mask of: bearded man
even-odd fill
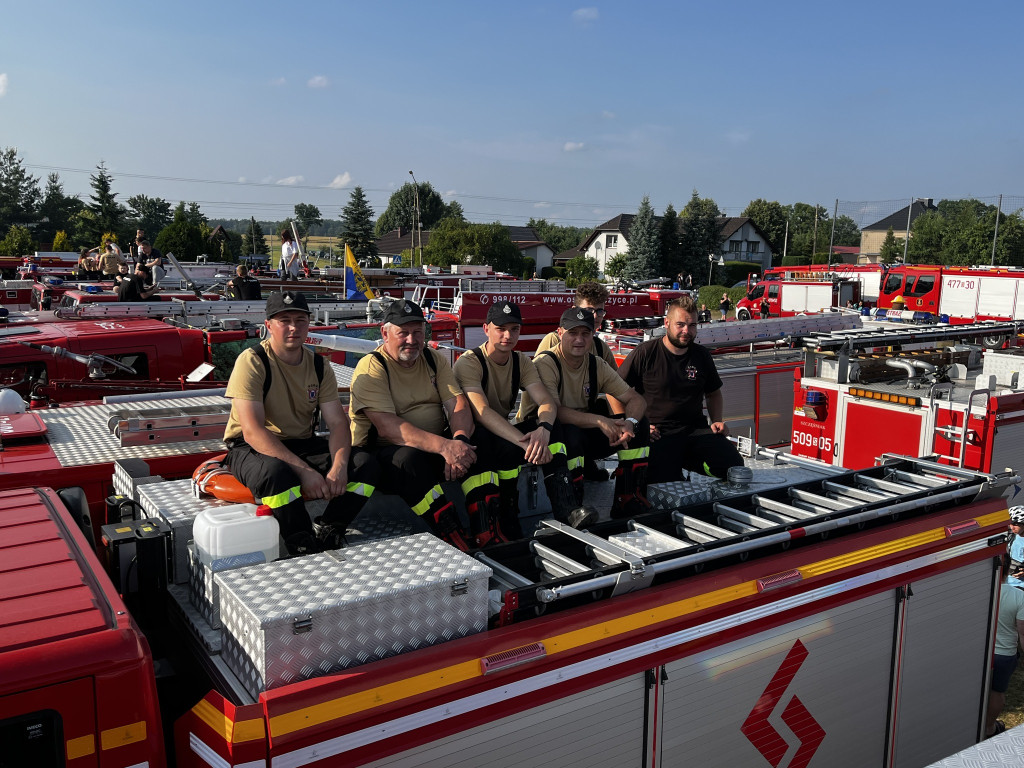
[[[696,343],[698,316],[696,305],[691,297],[683,296],[669,303],[665,319],[666,332],[663,337],[647,341],[632,351],[618,370],[622,378],[646,400],[646,414],[650,424],[650,452],[647,482],[658,483],[679,480],[683,469],[722,478],[726,477],[729,467],[742,465],[743,461],[735,447],[727,438],[728,431],[723,419],[724,399],[721,390],[723,382],[719,376],[713,358],[707,349]]]

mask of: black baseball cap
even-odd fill
[[[578,327],[588,327],[592,332],[595,328],[595,317],[593,311],[585,308],[574,307],[563,311],[559,324],[562,329],[569,330]]]
[[[424,322],[425,318],[421,308],[416,303],[406,300],[397,300],[390,304],[384,314],[383,323],[390,323],[396,325],[402,325],[413,321]]]
[[[282,312],[294,310],[301,311],[307,314],[311,314],[306,300],[303,294],[299,292],[285,291],[274,291],[269,295],[266,305],[266,318],[269,319]]]
[[[498,326],[513,323],[517,323],[522,324],[522,315],[518,305],[510,302],[505,301],[492,304],[488,310],[486,318],[486,322]]]

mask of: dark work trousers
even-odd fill
[[[599,428],[582,428],[571,425],[564,426],[570,469],[573,475],[573,482],[582,486],[583,462],[587,459],[603,459],[615,452],[618,462],[618,467],[615,473],[615,500],[611,513],[613,517],[625,517],[632,516],[647,508],[647,469],[650,438],[650,423],[645,416],[637,424],[634,438],[624,446],[612,447],[609,440]],[[618,419],[623,416],[610,414],[606,401],[599,400],[594,409],[593,413]]]
[[[312,533],[311,522],[302,499],[300,479],[294,469],[284,461],[258,453],[244,441],[234,441],[226,457],[225,465],[240,482],[252,491],[257,502],[269,505],[279,522],[282,535],[287,542],[292,535],[302,532]],[[340,527],[347,527],[359,512],[379,481],[380,469],[374,457],[367,451],[353,446],[348,469],[348,482],[346,493],[329,501],[323,516],[324,522]],[[322,475],[326,476],[332,460],[327,437],[310,438],[282,441],[285,447]]]
[[[478,426],[473,442],[486,446],[486,452],[493,457],[493,464],[499,479],[500,510],[499,517],[502,534],[508,539],[521,538],[522,532],[518,522],[519,510],[519,476],[521,469],[526,463],[524,448]],[[569,514],[582,501],[582,495],[577,501],[568,467],[568,453],[562,425],[556,422],[548,434],[548,445],[553,457],[549,463],[540,467],[555,517],[561,520],[567,519]],[[532,418],[512,426],[524,435],[538,428],[538,418]],[[577,492],[582,492],[581,484]]]
[[[712,433],[710,428],[700,428],[688,433],[679,433],[652,441],[650,445],[649,482],[660,483],[680,480],[683,469],[700,474],[721,478],[725,478],[730,467],[744,465],[743,459],[733,443],[724,435]]]
[[[382,475],[381,490],[401,496],[416,514],[425,520],[433,531],[462,549],[474,548],[475,544],[459,522],[455,508],[440,485],[444,480],[445,461],[443,456],[407,446],[383,444],[372,451],[380,466]],[[496,510],[498,499],[498,475],[494,468],[493,436],[478,424],[470,443],[476,448],[477,460],[460,482],[471,523],[471,536],[477,536],[487,516],[481,513],[486,505],[493,504]]]

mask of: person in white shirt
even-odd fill
[[[280,234],[282,243],[281,250],[280,277],[284,280],[292,279],[297,280],[301,269],[301,259],[298,245],[294,240],[293,233],[288,229],[283,229]]]

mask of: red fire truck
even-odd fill
[[[1017,373],[1024,370],[1024,358],[1021,347],[984,350],[995,340],[1015,339],[1023,326],[1013,322],[995,322],[956,326],[936,326],[827,334],[806,338],[804,371],[796,386],[792,441],[792,453],[853,469],[873,466],[880,453],[894,451],[916,455],[937,455],[940,463],[986,470],[1022,466],[1024,438],[1024,382]]]
[[[581,532],[548,520],[534,536],[470,555],[439,549],[428,559],[414,557],[417,546],[447,547],[426,534],[357,542],[337,552],[219,572],[219,631],[194,608],[177,567],[197,505],[180,466],[199,462],[213,441],[119,444],[105,424],[123,417],[110,405],[32,413],[48,431],[16,429],[0,453],[0,720],[7,760],[36,766],[161,766],[164,761],[154,689],[159,691],[177,766],[304,765],[481,765],[498,759],[510,766],[672,765],[919,766],[976,742],[982,734],[1008,505],[999,495],[1019,479],[895,457],[870,470],[848,472],[762,453],[748,485],[692,482],[665,489],[671,505],[631,521],[607,521]],[[146,518],[123,519],[125,503],[105,504],[110,537],[135,550],[109,550],[108,571],[120,574],[121,601],[79,530],[81,522],[58,502],[116,460],[113,478],[95,480],[144,506]],[[265,596],[278,607],[244,628],[239,623]],[[42,478],[61,488],[61,494],[22,489]],[[458,566],[429,581],[430,566],[449,559]],[[209,688],[189,701],[187,692],[205,681]]]
[[[861,301],[868,306],[874,306],[878,300],[881,283],[888,268],[886,265],[874,264],[852,264],[836,263],[830,265],[822,264],[799,266],[783,266],[766,269],[763,276],[763,280],[816,280],[838,278],[857,281],[861,284],[860,293]]]
[[[824,275],[819,279],[765,279],[749,285],[747,296],[736,302],[736,318],[741,321],[760,316],[762,299],[767,297],[770,317],[791,317],[798,314],[822,312],[834,307],[844,307],[851,303],[860,303],[860,281],[841,278],[834,278]]]
[[[944,267],[929,265],[899,265],[888,269],[879,297],[878,308],[892,309],[895,297],[902,297],[906,311],[927,312],[937,316],[945,316],[953,323],[969,323],[978,320],[1007,320],[1024,318],[1024,269],[1001,267]]]

